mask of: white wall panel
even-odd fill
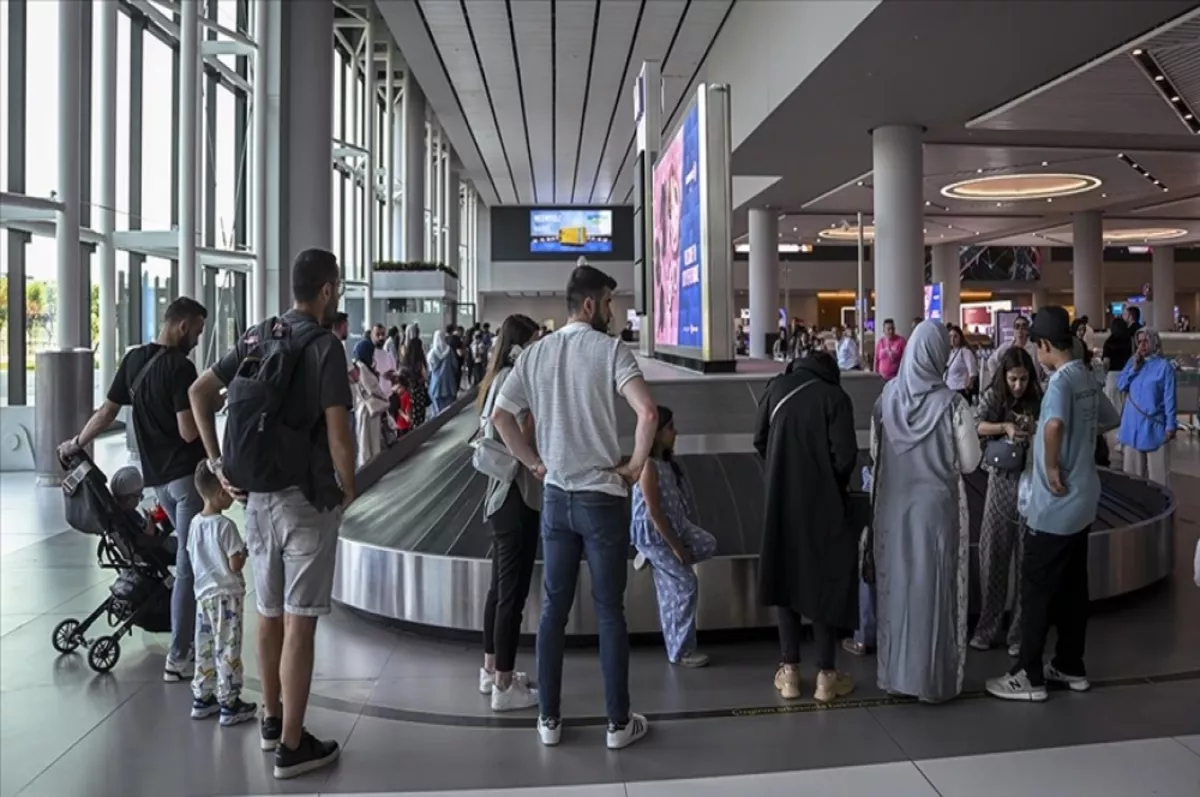
[[[592,39],[597,0],[558,0],[555,5],[555,114],[555,176],[554,203],[569,204],[572,200],[584,99],[589,90],[588,72],[592,49]]]
[[[554,101],[551,76],[552,54],[550,0],[520,0],[510,4],[517,45],[517,59],[524,96],[528,127],[528,142],[532,157],[531,170],[534,187],[534,204],[551,203],[554,192],[553,179],[554,169],[552,127],[550,122],[553,112]]]

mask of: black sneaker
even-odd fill
[[[221,709],[215,695],[210,695],[203,699],[194,699],[192,704],[191,713],[191,718],[197,720],[206,719],[218,713]]]
[[[264,716],[261,721],[261,749],[266,752],[274,752],[278,748],[282,733],[282,722],[281,718]]]
[[[322,741],[317,739],[305,730],[298,745],[294,750],[289,748],[280,741],[275,752],[274,777],[278,779],[290,779],[318,769],[333,763],[338,758],[340,751],[338,743],[334,741]]]
[[[258,706],[254,703],[247,703],[238,698],[233,701],[221,706],[219,723],[223,726],[230,726],[247,722],[255,718]]]

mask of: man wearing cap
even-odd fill
[[[1039,425],[1028,455],[1033,461],[1022,477],[1020,509],[1026,520],[1021,576],[1022,640],[1019,657],[1007,675],[987,681],[987,691],[997,698],[1038,702],[1047,700],[1046,683],[1051,680],[1079,693],[1090,688],[1083,660],[1089,607],[1088,578],[1088,532],[1095,521],[1101,488],[1094,457],[1096,435],[1117,425],[1120,419],[1085,363],[1076,357],[1069,316],[1061,306],[1049,306],[1038,311],[1030,331],[1042,366],[1053,371],[1042,399]],[[1056,654],[1049,664],[1042,663],[1046,637],[1052,621],[1058,632]]]

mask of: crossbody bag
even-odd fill
[[[476,471],[501,483],[511,483],[519,471],[520,463],[511,453],[501,440],[497,439],[491,416],[499,386],[503,380],[497,378],[492,382],[481,413],[479,430],[469,443],[473,449],[472,464]],[[508,373],[502,371],[507,379]]]

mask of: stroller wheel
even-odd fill
[[[67,619],[57,624],[52,633],[52,644],[55,650],[62,654],[67,654],[73,652],[79,647],[83,640],[77,636],[77,631],[80,625],[79,621],[75,619]]]
[[[102,674],[111,670],[116,664],[120,657],[120,647],[116,636],[108,636],[99,639],[92,643],[88,655],[88,663],[95,672]]]

